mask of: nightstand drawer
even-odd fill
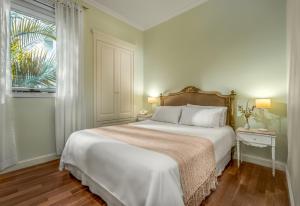
[[[272,137],[270,136],[257,135],[244,133],[239,133],[238,135],[241,141],[244,141],[254,143],[266,145],[271,145],[272,143]]]

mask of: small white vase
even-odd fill
[[[245,129],[250,129],[250,127],[249,122],[246,122],[246,124],[244,126]]]

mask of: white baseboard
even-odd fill
[[[264,158],[252,155],[244,154],[242,154],[242,159],[243,161],[248,162],[259,165],[272,168],[272,161],[269,159]],[[278,161],[276,161],[275,164],[275,168],[282,171],[286,171],[286,163]],[[236,156],[237,155],[234,155],[234,159],[237,159]]]
[[[293,191],[292,189],[290,176],[289,171],[287,165],[286,168],[286,176],[288,188],[290,203],[291,206],[295,206]]]
[[[13,171],[21,169],[43,163],[57,159],[59,159],[59,155],[58,157],[55,153],[51,154],[44,155],[29,159],[20,161],[15,165],[4,170],[5,171],[0,172],[0,174],[2,174]]]

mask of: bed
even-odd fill
[[[208,128],[148,120],[125,125],[78,131],[72,134],[67,142],[61,158],[60,169],[67,169],[74,176],[81,181],[83,185],[87,185],[92,193],[99,195],[110,206],[119,206],[123,205],[132,206],[168,206],[199,205],[204,198],[209,195],[216,184],[214,177],[220,175],[231,159],[231,151],[235,142],[234,125],[234,91],[229,95],[223,95],[217,92],[205,92],[195,87],[191,86],[185,88],[179,92],[160,96],[160,106],[183,106],[187,104],[209,106],[227,106],[226,121],[226,126],[215,128]],[[190,188],[183,183],[191,183],[190,176],[195,176],[199,171],[199,179],[204,178],[205,187],[201,187],[200,196],[193,193],[192,198],[185,200]],[[191,162],[188,155],[199,148],[206,152],[198,154],[199,158],[195,158]],[[206,168],[211,168],[210,156],[214,161],[214,171],[208,174]],[[208,151],[209,146],[205,147],[201,144],[211,145],[213,155],[205,156]],[[189,162],[189,167],[182,167],[182,162]],[[163,146],[156,148],[158,143],[164,141]],[[183,149],[182,153],[176,151],[181,145]],[[181,140],[185,138],[191,140],[187,143]],[[153,144],[155,149],[147,145]],[[193,180],[198,181],[197,175]],[[211,177],[211,181],[205,180]],[[125,140],[120,137],[126,136]],[[144,138],[146,142],[141,142]],[[195,164],[195,168],[190,169]]]

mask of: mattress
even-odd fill
[[[168,156],[160,153],[140,148],[112,139],[92,133],[86,130],[82,130],[72,134],[66,144],[61,160],[60,169],[66,168],[77,178],[81,180],[83,184],[88,186],[92,192],[99,195],[106,201],[108,205],[123,205],[138,206],[142,205],[149,206],[183,206],[182,193],[180,182],[180,177],[177,162]],[[145,121],[130,124],[134,126],[174,133],[201,137],[210,139],[214,146],[218,172],[220,174],[230,159],[230,150],[234,143],[235,136],[233,129],[229,127],[217,128],[204,128],[192,126],[180,125],[147,120]]]

